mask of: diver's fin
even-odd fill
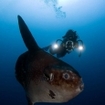
[[[18,21],[20,32],[24,41],[25,44],[29,51],[36,51],[40,49],[33,37],[27,26],[21,16],[18,15]]]

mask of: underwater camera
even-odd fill
[[[75,42],[74,42],[70,40],[66,41],[66,43],[65,43],[60,39],[59,39],[51,45],[49,49],[49,51],[52,55],[57,54],[59,54],[66,51],[66,53],[70,53],[72,50],[77,49],[78,49],[79,53],[80,51],[79,56],[81,56],[81,53],[83,50],[84,49],[82,40],[78,40]]]

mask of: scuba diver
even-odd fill
[[[49,49],[50,54],[55,55],[55,53],[58,58],[65,56],[68,52],[68,54],[76,48],[80,48],[78,49],[81,50],[83,49],[83,44],[82,40],[78,40],[78,35],[77,37],[76,31],[70,30],[68,30],[66,34],[62,37],[64,39],[62,40],[60,39],[56,40],[56,42],[55,43],[48,46],[44,48],[42,48],[46,51],[48,51]],[[79,55],[80,57],[81,55],[81,51]]]

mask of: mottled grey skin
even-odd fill
[[[18,17],[18,21],[20,32],[24,41],[24,42],[28,49],[28,51],[22,54],[18,59],[16,65],[16,77],[19,82],[23,87],[25,90],[28,101],[28,105],[34,105],[34,103],[39,102],[56,102],[60,103],[62,102],[66,102],[78,95],[83,89],[84,85],[82,81],[82,79],[78,72],[71,66],[68,64],[58,59],[46,52],[41,49],[37,44],[31,33],[23,20],[19,15]]]

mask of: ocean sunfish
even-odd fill
[[[18,15],[18,22],[21,35],[26,46],[28,50],[24,53],[20,55],[16,63],[15,70],[16,68],[16,77],[18,81],[23,87],[26,93],[26,96],[28,101],[28,105],[34,105],[34,103],[38,102],[42,102],[59,103],[66,102],[70,100],[79,94],[83,90],[84,86],[81,76],[79,74],[73,67],[57,58],[46,52],[38,46],[38,45],[32,35],[24,21],[21,17],[21,16]]]

